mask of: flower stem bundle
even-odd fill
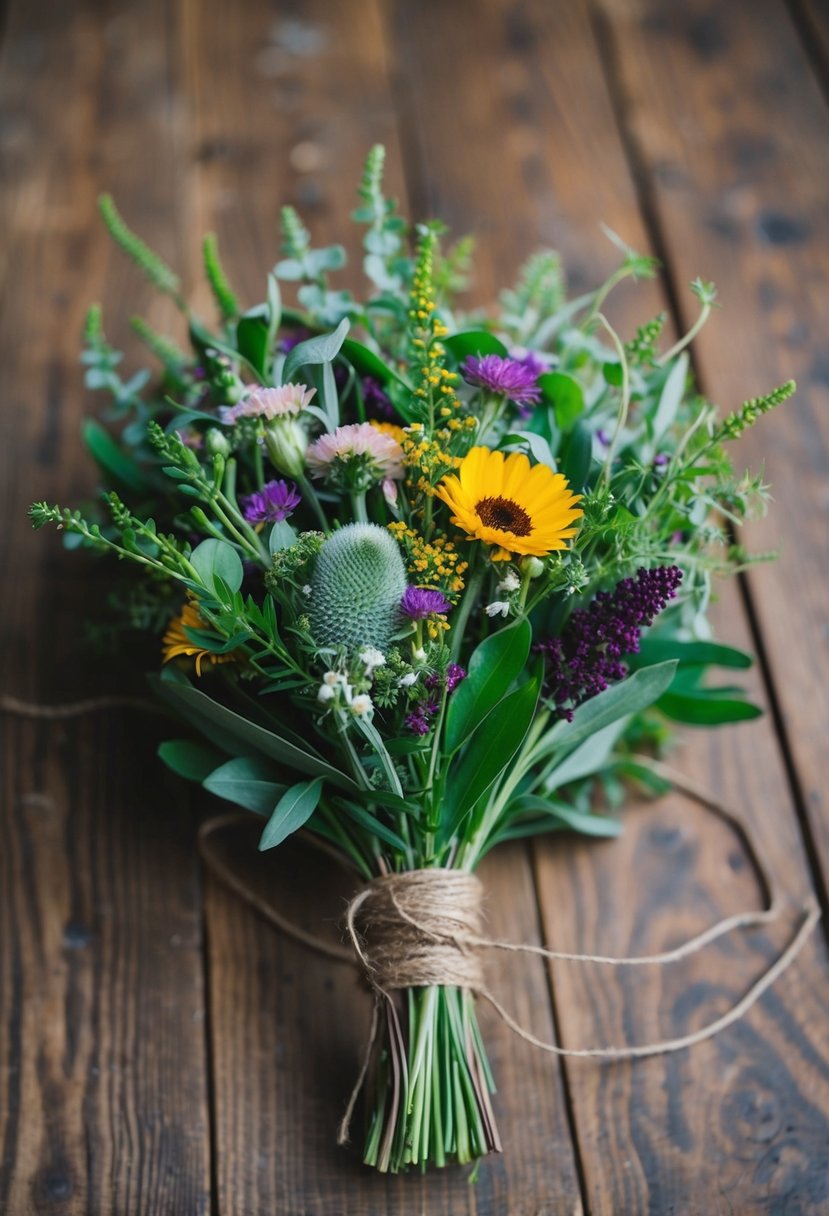
[[[87,513],[39,502],[30,509],[35,527],[53,522],[71,544],[120,561],[102,640],[136,628],[159,638],[158,692],[185,722],[183,736],[163,744],[162,757],[179,774],[264,818],[260,848],[269,850],[303,827],[343,860],[367,891],[352,936],[377,1004],[364,1092],[364,1161],[383,1172],[469,1162],[500,1148],[492,1075],[476,1017],[477,961],[457,946],[483,933],[475,870],[486,853],[505,841],[554,831],[616,836],[627,782],[662,788],[641,757],[662,750],[676,721],[706,726],[749,719],[759,712],[737,687],[710,684],[711,668],[745,669],[751,657],[712,640],[708,617],[714,579],[750,562],[733,532],[769,498],[761,477],[734,472],[726,444],[792,393],[790,383],[734,409],[722,423],[694,387],[686,348],[713,311],[714,286],[695,283],[702,310],[691,331],[660,354],[663,316],[620,335],[605,320],[601,306],[618,282],[654,274],[653,261],[623,247],[620,269],[595,291],[570,301],[558,256],[536,253],[488,317],[465,315],[459,299],[471,258],[468,240],[445,250],[438,224],[410,228],[382,191],[383,149],[372,150],[359,189],[368,289],[360,300],[331,281],[346,257],[340,245],[317,249],[295,211],[283,211],[283,257],[267,277],[265,299],[243,310],[221,263],[215,235],[204,240],[204,266],[219,312],[213,328],[190,313],[175,275],[130,229],[108,197],[101,211],[117,243],[185,313],[190,349],[185,351],[138,319],[134,325],[162,366],[155,380],[145,371],[123,381],[98,308],[90,310],[83,355],[87,385],[110,396],[107,426],[89,421],[84,435],[105,484],[97,509]]]

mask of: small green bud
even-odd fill
[[[230,444],[223,431],[215,427],[210,427],[205,434],[205,448],[208,454],[212,456],[221,456],[226,458],[230,454],[231,448]]]
[[[269,422],[265,430],[265,444],[272,463],[278,471],[295,479],[303,477],[305,469],[305,458],[308,445],[307,435],[302,425],[292,417],[281,417]]]
[[[535,579],[539,577],[544,573],[545,567],[544,562],[536,556],[532,555],[525,555],[520,563],[522,572],[531,579]]]

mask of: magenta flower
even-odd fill
[[[291,515],[302,500],[294,483],[283,480],[274,480],[265,484],[261,491],[256,492],[243,500],[243,516],[249,523],[282,522]]]
[[[408,586],[401,601],[400,608],[403,614],[413,620],[422,620],[433,614],[443,614],[449,612],[452,606],[439,590]]]
[[[520,361],[492,354],[481,357],[468,356],[460,369],[464,378],[468,383],[493,393],[508,397],[519,406],[535,405],[542,394],[537,382],[538,372],[534,366],[530,366]]]

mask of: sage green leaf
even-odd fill
[[[189,560],[196,569],[203,584],[213,593],[217,594],[216,578],[220,578],[232,594],[238,591],[243,581],[243,568],[241,560],[235,548],[227,542],[219,539],[210,538],[203,541],[193,550]]]
[[[456,830],[465,815],[485,793],[509,764],[521,745],[533,720],[540,688],[540,673],[503,698],[494,707],[472,736],[465,749],[450,768],[442,813],[451,834]]]
[[[333,332],[315,336],[297,344],[289,353],[284,364],[282,374],[283,383],[290,382],[295,373],[304,366],[331,362],[339,352],[350,327],[349,318],[344,318]]]
[[[320,757],[313,755],[269,730],[241,716],[194,687],[173,668],[167,666],[155,683],[160,694],[172,704],[208,738],[229,750],[233,747],[245,753],[258,753],[303,774],[322,777],[341,788],[351,791],[357,787],[352,779]]]
[[[264,829],[257,848],[262,851],[275,847],[284,841],[287,837],[301,828],[310,819],[317,807],[322,793],[323,782],[320,777],[311,781],[299,783],[291,787],[282,795]]]
[[[532,638],[532,629],[527,619],[523,618],[485,639],[472,653],[466,678],[457,687],[449,699],[444,738],[446,751],[451,754],[459,748],[506,693],[526,664]]]
[[[716,666],[733,669],[749,669],[754,663],[753,655],[734,647],[708,641],[682,640],[647,636],[641,640],[640,651],[637,655],[629,656],[626,661],[630,667],[639,667],[670,659],[677,659],[681,665],[691,664],[706,666]]]
[[[656,706],[660,711],[673,720],[692,725],[710,726],[755,719],[762,716],[763,709],[747,700],[719,695],[724,690],[718,689],[685,690],[681,693],[667,692],[656,701]]]
[[[281,798],[287,787],[276,780],[277,773],[273,765],[257,757],[236,757],[217,767],[202,780],[203,787],[214,795],[257,813],[268,815]]]
[[[570,750],[585,739],[621,718],[640,711],[652,704],[666,691],[672,680],[677,667],[676,659],[641,669],[584,703],[575,710],[572,722],[559,722],[546,736],[547,750],[551,751],[557,747]]]
[[[605,765],[616,742],[629,722],[629,715],[626,715],[595,732],[563,757],[561,761],[548,775],[544,783],[544,789],[551,791],[571,782],[595,773]]]
[[[163,741],[157,749],[158,756],[174,773],[190,781],[200,782],[221,763],[222,753],[201,741],[182,739]]]
[[[689,361],[687,352],[683,352],[676,361],[667,377],[655,412],[651,424],[651,438],[654,450],[662,436],[669,430],[675,419],[684,394],[687,378]]]

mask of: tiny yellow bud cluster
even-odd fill
[[[403,550],[408,574],[416,585],[440,590],[449,600],[455,601],[464,588],[464,575],[468,568],[468,563],[462,559],[453,542],[442,536],[436,537],[430,544],[416,530],[401,520],[387,526]]]

